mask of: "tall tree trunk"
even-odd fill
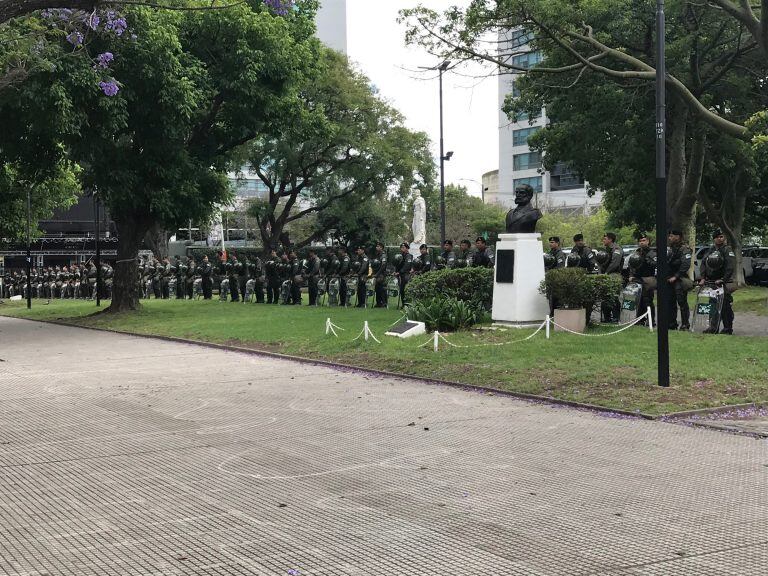
[[[686,106],[676,101],[672,101],[669,136],[669,161],[667,191],[668,217],[669,227],[687,231],[693,223],[697,198],[701,182],[706,154],[706,132],[699,125],[689,125],[690,115]]]
[[[144,240],[147,245],[152,251],[156,258],[161,261],[168,256],[168,235],[167,230],[158,223],[154,223],[146,234]]]
[[[140,309],[139,296],[138,259],[138,252],[150,226],[144,220],[131,218],[129,214],[125,220],[114,217],[119,236],[117,261],[114,270],[112,296],[112,300],[107,312],[120,312],[136,310]]]
[[[700,190],[700,197],[708,218],[722,230],[734,252],[736,259],[736,269],[737,281],[739,285],[745,285],[742,251],[742,240],[743,226],[745,214],[746,200],[749,190],[748,182],[749,176],[745,174],[744,170],[737,168],[726,181],[710,193],[715,194],[719,192],[718,204],[714,202],[706,190]]]

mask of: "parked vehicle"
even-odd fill
[[[762,286],[768,285],[768,247],[750,247],[745,249],[749,256],[753,273],[750,278],[750,283]]]

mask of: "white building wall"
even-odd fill
[[[347,53],[347,4],[346,0],[321,0],[321,4],[320,9],[316,17],[317,33],[317,37],[326,45],[340,52]]]
[[[498,92],[499,108],[499,184],[498,203],[507,207],[513,207],[515,182],[520,179],[541,177],[541,192],[534,197],[534,202],[542,209],[575,209],[582,206],[586,212],[590,207],[599,206],[602,202],[602,193],[598,191],[592,198],[587,195],[587,182],[571,189],[552,191],[552,174],[537,168],[514,170],[514,156],[531,152],[527,144],[514,145],[513,131],[533,127],[545,127],[548,121],[544,108],[540,116],[531,122],[527,118],[512,123],[501,109],[508,94],[512,94],[515,78],[520,75],[506,73],[499,76]],[[508,54],[511,50],[509,40],[510,33],[499,35],[501,51]],[[529,51],[527,44],[514,49],[516,54],[523,54]]]

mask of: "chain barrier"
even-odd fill
[[[561,330],[573,334],[588,337],[602,337],[614,335],[624,331],[634,326],[647,317],[650,318],[650,310],[646,312],[646,313],[627,324],[623,325],[623,327],[618,330],[606,333],[592,334],[582,333],[571,330],[556,323],[552,319],[552,324]]]
[[[450,342],[441,334],[437,331],[435,331],[432,338],[420,346],[420,348],[432,343],[435,351],[438,351],[438,339],[443,341],[446,344],[454,348],[471,348],[491,346],[502,346],[529,341],[545,328],[551,320],[548,317],[532,334],[524,338],[511,341],[495,343],[486,343],[467,345],[458,345]]]
[[[448,346],[455,348],[466,349],[491,346],[504,346],[529,341],[546,328],[546,339],[550,338],[551,327],[556,327],[565,332],[576,335],[590,337],[601,337],[614,335],[629,329],[645,319],[648,320],[649,329],[653,332],[654,328],[651,309],[649,306],[646,313],[627,323],[619,324],[620,328],[610,332],[595,334],[590,334],[577,332],[556,323],[553,318],[549,316],[538,326],[534,332],[527,337],[505,342],[484,343],[465,345],[459,345],[451,342],[437,330],[433,332],[429,339],[417,348],[423,348],[431,344],[435,352],[439,352],[439,342],[441,341]],[[364,327],[357,336],[349,342],[354,342],[362,338],[366,341],[372,339],[381,345],[381,342],[370,329],[368,321],[364,321]],[[325,327],[327,335],[331,334],[338,338],[337,330],[346,330],[333,323],[330,318],[327,318]],[[407,316],[404,316],[394,324],[401,322]]]

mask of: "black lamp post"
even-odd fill
[[[658,297],[657,330],[658,365],[658,386],[668,387],[670,383],[669,366],[669,341],[668,337],[670,302],[671,295],[670,291],[667,249],[666,157],[665,141],[666,125],[666,97],[665,82],[666,76],[665,53],[665,25],[664,0],[657,0],[656,21],[657,42],[656,47],[656,223],[658,266]]]
[[[93,193],[94,205],[95,227],[95,255],[96,277],[96,303],[97,307],[101,306],[100,300],[101,292],[101,273],[100,250],[100,206],[98,196],[98,192],[95,187]]]
[[[445,242],[446,236],[445,194],[445,189],[444,166],[445,161],[449,161],[453,154],[453,152],[444,153],[444,126],[443,103],[443,73],[450,67],[450,61],[447,60],[438,66],[439,76],[439,98],[440,120],[440,231],[441,245]]]
[[[27,308],[31,310],[31,305],[32,299],[31,295],[32,289],[31,266],[32,259],[31,256],[31,187],[27,187],[27,249],[26,260],[27,282]]]

